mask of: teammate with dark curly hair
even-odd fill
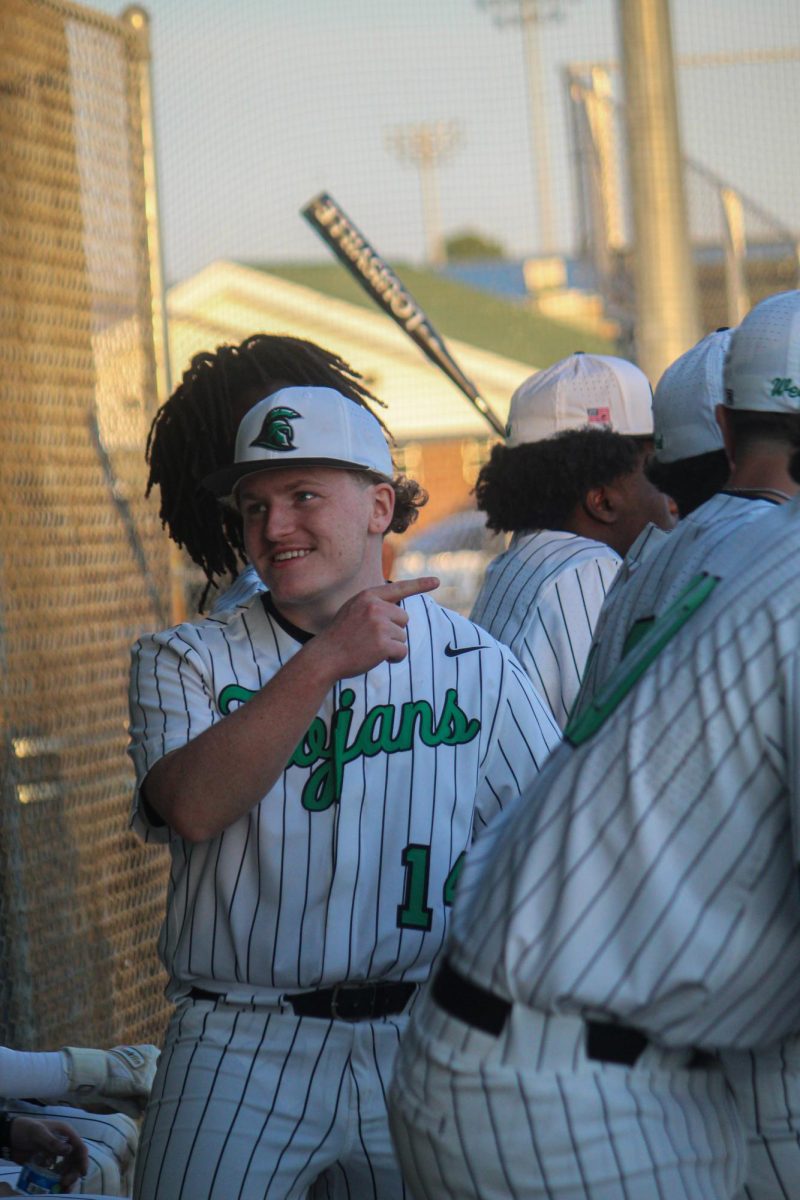
[[[512,400],[509,443],[496,446],[479,475],[475,491],[479,510],[485,511],[489,528],[514,534],[508,549],[491,563],[470,617],[514,650],[563,730],[577,694],[600,608],[626,552],[648,522],[667,529],[673,524],[666,498],[644,477],[643,467],[652,393],[645,375],[627,361],[602,356],[574,355],[521,385]]]
[[[641,487],[641,451],[631,438],[603,428],[561,432],[544,441],[509,447],[498,443],[493,449],[488,463],[481,469],[475,489],[478,508],[486,514],[488,527],[497,532],[521,532],[545,529],[564,530],[601,541],[623,555],[632,541],[631,530],[642,526],[632,505],[623,501],[622,494]]]

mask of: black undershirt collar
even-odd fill
[[[270,617],[286,632],[295,640],[304,644],[313,638],[314,634],[300,628],[287,619],[275,606],[269,591],[261,593],[261,601],[265,612]]]

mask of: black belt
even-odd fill
[[[432,986],[432,995],[437,1004],[450,1015],[473,1027],[498,1037],[505,1025],[512,1008],[511,1003],[466,979],[445,960],[437,970]],[[620,1024],[591,1021],[586,1021],[586,1051],[588,1059],[628,1066],[635,1065],[648,1044],[648,1038],[638,1030]],[[705,1051],[694,1049],[687,1065],[689,1069],[710,1066],[715,1057]]]
[[[473,1027],[495,1036],[500,1036],[512,1007],[510,1003],[468,980],[458,972],[445,959],[436,972],[432,986],[432,995],[437,1004],[450,1015]]]
[[[331,988],[285,995],[284,999],[288,1001],[296,1015],[351,1021],[370,1020],[401,1013],[408,1004],[417,987],[416,983],[392,982],[356,985],[337,985]],[[189,993],[191,998],[216,1002],[224,997],[193,986]]]

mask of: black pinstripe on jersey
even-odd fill
[[[541,531],[515,535],[507,550],[491,563],[470,617],[515,652],[561,728],[565,726],[581,680],[595,624],[604,599],[622,560],[609,546],[562,531]]]

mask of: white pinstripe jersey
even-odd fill
[[[800,501],[794,501],[739,529],[704,564],[707,573],[682,605],[693,613],[669,627],[676,610],[664,616],[625,658],[597,698],[605,713],[594,730],[573,728],[534,786],[478,843],[465,871],[451,923],[454,966],[482,985],[538,1009],[609,1016],[638,1027],[666,1045],[749,1048],[776,1041],[800,1029],[800,897],[798,886],[800,775]]]
[[[446,913],[465,851],[474,833],[529,784],[560,735],[513,655],[477,627],[422,595],[403,602],[409,615],[407,659],[337,683],[277,783],[257,806],[211,841],[192,845],[152,822],[137,790],[131,824],[145,838],[169,841],[172,859],[167,912],[159,950],[172,979],[168,993],[175,999],[193,986],[225,993],[230,999],[270,1001],[285,990],[313,989],[348,981],[425,978],[444,937]],[[305,636],[277,614],[268,598],[258,595],[248,606],[142,638],[134,648],[131,678],[131,749],[139,786],[155,762],[211,726],[262,686],[298,651]]]
[[[707,557],[740,527],[773,511],[776,504],[767,500],[722,492],[717,494],[682,520],[671,534],[662,534],[653,552],[648,554],[648,542],[638,540],[630,562],[627,556],[602,608],[595,630],[594,640],[582,685],[572,715],[581,715],[622,659],[628,639],[634,626],[644,630],[649,621],[666,610],[690,580],[703,569]]]
[[[540,530],[532,533],[515,534],[508,548],[489,565],[483,585],[472,610],[471,619],[514,650],[541,696],[546,700],[559,727],[563,730],[578,690],[591,643],[594,626],[607,591],[622,561],[608,545],[563,531]]]

